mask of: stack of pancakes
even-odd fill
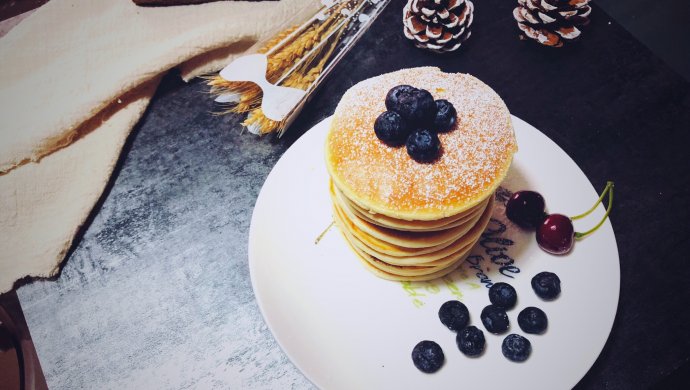
[[[444,276],[459,267],[479,239],[491,216],[494,202],[493,193],[506,175],[517,147],[509,113],[501,98],[489,87],[474,77],[463,74],[446,74],[435,68],[413,68],[386,74],[358,83],[344,94],[334,114],[326,143],[326,165],[331,179],[330,186],[334,218],[344,237],[367,269],[385,279],[410,281],[429,280]],[[457,112],[456,124],[449,133],[439,133],[442,149],[440,157],[431,163],[418,163],[408,155],[405,147],[390,147],[376,137],[373,128],[376,118],[385,110],[385,97],[390,89],[402,83],[427,90],[437,99],[446,99],[453,104]]]

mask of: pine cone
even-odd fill
[[[416,46],[438,52],[447,52],[457,50],[470,35],[470,27],[472,23],[474,6],[470,0],[408,0],[403,12],[404,33],[407,38],[414,41]]]
[[[591,0],[518,0],[518,6],[513,10],[513,15],[517,22],[520,29],[526,37],[535,40],[541,44],[554,47],[561,47],[567,42],[573,41],[581,35],[580,27],[587,25],[589,21],[588,17],[591,12],[591,8],[588,4]]]

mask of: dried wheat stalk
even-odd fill
[[[325,20],[311,25],[299,34],[286,42],[280,43],[300,26],[294,26],[278,34],[265,44],[258,52],[267,53],[277,45],[282,45],[269,54],[266,78],[271,83],[277,83],[283,86],[307,90],[320,75],[344,30],[345,23],[339,23],[346,17],[341,11],[360,1],[353,0],[343,2],[332,8]],[[251,82],[230,82],[218,76],[213,76],[208,83],[211,87],[211,93],[217,95],[231,93],[239,95],[239,100],[223,113],[249,113],[242,125],[253,131],[263,135],[283,128],[284,123],[266,118],[260,107],[262,95],[261,89],[255,84]]]

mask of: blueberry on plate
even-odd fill
[[[450,130],[455,125],[456,121],[457,114],[456,110],[452,104],[448,100],[440,99],[435,101],[436,109],[437,109],[434,121],[434,129],[438,132],[446,132]]]
[[[441,146],[440,141],[436,133],[425,129],[420,129],[411,133],[408,137],[406,143],[407,151],[411,158],[420,163],[426,163],[434,161],[439,155]]]
[[[497,306],[493,305],[487,305],[482,311],[480,315],[481,320],[486,329],[490,332],[494,334],[499,334],[503,333],[507,331],[509,327],[509,320],[505,310]]]
[[[503,282],[499,282],[492,285],[489,290],[489,299],[492,304],[498,307],[502,308],[506,310],[512,309],[515,305],[517,300],[517,296],[516,291],[512,286],[508,284]]]
[[[398,146],[403,145],[406,141],[410,131],[406,120],[401,117],[397,112],[387,111],[378,116],[374,124],[374,130],[376,135],[381,141],[390,146]]]
[[[474,326],[469,326],[459,331],[456,337],[456,342],[459,349],[462,353],[468,356],[477,356],[481,354],[485,347],[485,339],[483,331]]]
[[[529,340],[522,336],[517,334],[511,334],[506,336],[502,344],[502,352],[505,357],[512,361],[517,362],[521,362],[526,360],[529,356],[531,352],[531,344]]]
[[[388,93],[385,100],[385,104],[388,110],[398,113],[412,124],[420,126],[425,125],[432,125],[436,112],[436,105],[432,95],[427,91],[422,89],[418,89],[408,85],[400,85],[391,89]]]
[[[452,300],[444,303],[440,308],[438,314],[441,322],[452,331],[458,331],[466,327],[469,322],[469,312],[467,307],[461,302],[456,300]]]
[[[531,334],[539,334],[543,333],[546,329],[548,325],[548,321],[545,313],[541,309],[534,307],[527,307],[520,312],[518,316],[518,323],[521,329],[525,332]]]
[[[554,273],[544,271],[546,272],[541,272],[534,276],[531,281],[531,285],[537,296],[546,300],[553,300],[561,293],[560,278]]]
[[[425,340],[418,343],[414,348],[412,352],[412,359],[415,366],[424,373],[432,373],[438,371],[444,363],[445,357],[441,347],[436,342]]]

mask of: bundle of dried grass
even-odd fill
[[[291,27],[277,34],[264,43],[256,52],[267,55],[268,63],[266,78],[272,84],[306,90],[308,95],[318,85],[327,68],[331,68],[344,53],[343,37],[350,32],[355,24],[359,24],[358,32],[359,36],[373,19],[362,12],[372,6],[377,15],[388,1],[354,0],[335,1],[322,9],[305,23]],[[235,99],[222,113],[246,113],[247,117],[242,124],[253,133],[262,135],[275,132],[281,136],[289,124],[289,117],[281,121],[275,121],[266,117],[260,108],[262,96],[262,90],[252,82],[230,82],[217,75],[208,79],[211,94],[218,96],[231,94]],[[350,39],[347,46],[353,43],[357,39]]]

